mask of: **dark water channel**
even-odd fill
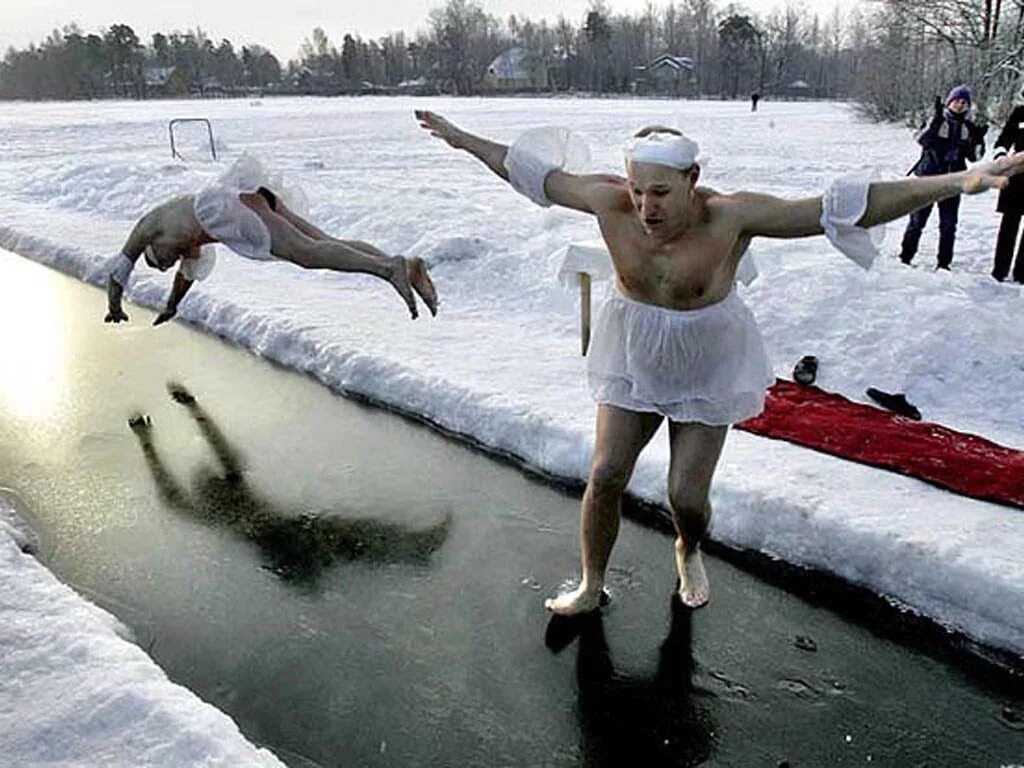
[[[711,557],[712,603],[694,616],[673,605],[672,540],[636,523],[624,524],[612,576],[613,605],[599,618],[551,624],[541,599],[576,570],[577,500],[404,419],[342,399],[307,377],[285,371],[180,324],[153,329],[148,311],[130,307],[132,325],[112,329],[101,322],[103,298],[94,288],[0,251],[0,326],[5,340],[0,371],[0,484],[16,490],[41,540],[40,559],[64,580],[126,622],[168,675],[233,717],[246,735],[294,766],[690,766],[1004,766],[1024,762],[1021,695],[1011,678],[994,681],[887,639]],[[151,420],[131,430],[126,422],[138,411]]]

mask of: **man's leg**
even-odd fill
[[[900,256],[902,262],[909,265],[917,251],[919,242],[923,229],[926,224],[932,210],[932,203],[911,213],[903,238]]]
[[[581,542],[582,578],[578,589],[545,601],[545,607],[554,612],[565,615],[582,613],[598,608],[604,584],[604,578],[610,554],[618,534],[621,512],[621,500],[640,453],[654,435],[663,418],[660,414],[629,411],[609,405],[598,405],[596,440],[587,487],[582,500],[580,530]]]
[[[1020,214],[1008,213],[1003,213],[998,233],[992,275],[996,279],[1003,282],[1009,274],[1021,218]]]
[[[958,221],[958,211],[960,204],[960,195],[944,199],[938,203],[939,213],[939,228],[940,232],[937,262],[937,268],[949,270],[953,258],[955,239]]]
[[[670,422],[671,454],[669,476],[669,499],[678,535],[675,544],[677,571],[680,579],[679,596],[685,605],[694,608],[704,605],[709,599],[709,589],[698,545],[705,534],[711,518],[711,507],[708,499],[713,475],[727,434],[728,427],[689,423]]]
[[[271,254],[307,269],[327,269],[335,271],[372,274],[389,282],[405,301],[413,318],[418,316],[408,262],[401,256],[376,257],[332,239],[315,239],[298,228],[283,216],[272,210],[262,195],[244,193],[239,196],[241,201],[255,212],[267,227],[271,237]]]
[[[385,263],[393,262],[397,258],[404,259],[409,280],[412,287],[425,303],[432,314],[436,315],[438,302],[436,290],[429,276],[425,263],[418,257],[407,257],[393,256],[364,241],[339,239],[325,233],[310,222],[289,209],[278,196],[273,211],[300,232],[315,241],[333,242],[357,252],[361,252],[367,258]]]

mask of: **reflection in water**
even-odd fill
[[[155,447],[150,419],[139,414],[128,422],[137,437],[162,499],[175,509],[210,524],[228,527],[254,542],[266,558],[268,568],[287,581],[312,586],[323,568],[338,560],[359,560],[374,563],[406,562],[424,564],[446,539],[450,525],[450,516],[430,528],[419,530],[366,518],[345,518],[328,514],[291,516],[254,492],[245,479],[240,457],[208,414],[185,388],[176,384],[169,384],[168,389],[173,399],[187,409],[215,454],[223,474],[212,473],[207,469],[196,473],[191,493],[181,486],[166,468]]]
[[[5,405],[5,412],[13,417],[41,423],[50,417],[61,396],[66,392],[66,362],[64,326],[67,320],[66,304],[58,294],[58,286],[47,271],[11,254],[4,254],[0,282],[0,328],[4,328],[0,388],[0,399]],[[16,270],[15,279],[11,279],[11,272]]]
[[[659,651],[658,668],[652,677],[631,677],[616,673],[604,633],[601,614],[598,610],[576,617],[553,617],[548,625],[546,644],[556,653],[578,636],[577,672],[584,764],[588,766],[699,766],[709,759],[713,744],[713,725],[708,711],[699,705],[699,695],[692,682],[694,667],[692,652],[692,613],[673,595],[671,628]]]

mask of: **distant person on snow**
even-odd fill
[[[976,162],[984,153],[984,136],[987,128],[981,128],[969,119],[971,107],[971,90],[964,84],[950,90],[944,103],[937,95],[932,118],[915,136],[923,151],[912,171],[916,176],[931,176],[966,170],[967,161]],[[939,243],[937,259],[937,269],[949,270],[953,257],[960,196],[955,195],[939,201]],[[916,254],[922,232],[934,206],[930,203],[911,214],[903,239],[900,256],[902,262],[909,265]]]
[[[1009,276],[1022,215],[1024,215],[1024,176],[1012,178],[1005,189],[1000,192],[996,210],[1003,215],[999,228],[992,276],[1001,283]],[[1017,105],[1012,111],[995,142],[995,160],[1010,152],[1024,150],[1024,105]],[[1024,284],[1024,238],[1017,251],[1012,273],[1012,278],[1015,282]],[[1020,95],[1024,99],[1024,90]]]
[[[529,130],[508,146],[468,133],[433,112],[415,112],[422,127],[451,146],[470,153],[519,192],[541,206],[557,205],[595,216],[617,275],[614,289],[598,315],[587,370],[592,397],[597,401],[596,438],[590,473],[581,508],[582,581],[577,588],[548,600],[545,607],[562,615],[592,611],[602,603],[606,569],[619,529],[621,499],[640,453],[667,417],[670,446],[668,497],[676,528],[675,557],[681,603],[694,608],[707,603],[710,594],[699,547],[711,519],[710,488],[729,425],[761,413],[766,390],[776,380],[754,318],[733,287],[740,259],[754,237],[793,238],[824,234],[846,254],[866,267],[877,252],[869,228],[960,193],[972,194],[1006,185],[1008,176],[1024,171],[1024,152],[962,173],[878,183],[839,179],[822,195],[795,200],[748,192],[725,194],[699,185],[698,145],[675,129],[653,126],[641,129],[625,147],[625,175],[579,174],[562,170],[571,154],[568,133],[562,129]]]
[[[752,111],[756,112],[758,108],[758,104],[761,97],[758,92],[753,92],[751,95],[751,105]]]
[[[138,257],[144,256],[146,263],[162,272],[179,263],[167,304],[153,323],[158,326],[176,316],[178,306],[194,282],[207,278],[216,260],[211,244],[219,242],[245,258],[262,261],[282,259],[307,269],[321,269],[372,274],[390,283],[404,300],[414,320],[418,315],[414,291],[436,316],[437,294],[422,259],[389,255],[365,242],[332,238],[289,209],[280,196],[265,185],[266,177],[257,160],[243,155],[219,181],[196,194],[176,197],[148,211],[135,225],[121,251],[110,266],[107,283],[108,309],[104,322],[118,323],[129,319],[122,307],[122,296]]]

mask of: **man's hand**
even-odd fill
[[[457,149],[464,148],[461,142],[462,132],[446,119],[432,112],[424,110],[415,110],[414,113],[422,128],[429,131],[431,135],[443,140],[451,146]]]
[[[168,382],[167,387],[168,391],[172,399],[176,402],[183,405],[192,405],[196,403],[196,398],[182,385],[176,382]]]
[[[944,105],[942,97],[937,94],[934,99],[934,111],[937,116],[942,116],[944,112],[945,105]]]
[[[1024,150],[1000,158],[992,162],[977,165],[965,173],[961,191],[966,194],[976,194],[991,189],[1004,189],[1009,182],[1009,178],[1024,171]]]
[[[148,432],[151,428],[152,422],[149,416],[141,413],[135,413],[128,419],[128,426],[137,434],[142,434]]]
[[[107,282],[108,312],[104,319],[104,323],[117,323],[130,320],[128,315],[123,311],[122,304],[123,287],[111,276]]]
[[[104,323],[118,323],[124,321],[128,321],[129,317],[120,306],[109,306],[108,312],[104,318]]]
[[[154,326],[158,326],[170,320],[176,316],[176,309],[168,308],[158,314],[153,323]]]

